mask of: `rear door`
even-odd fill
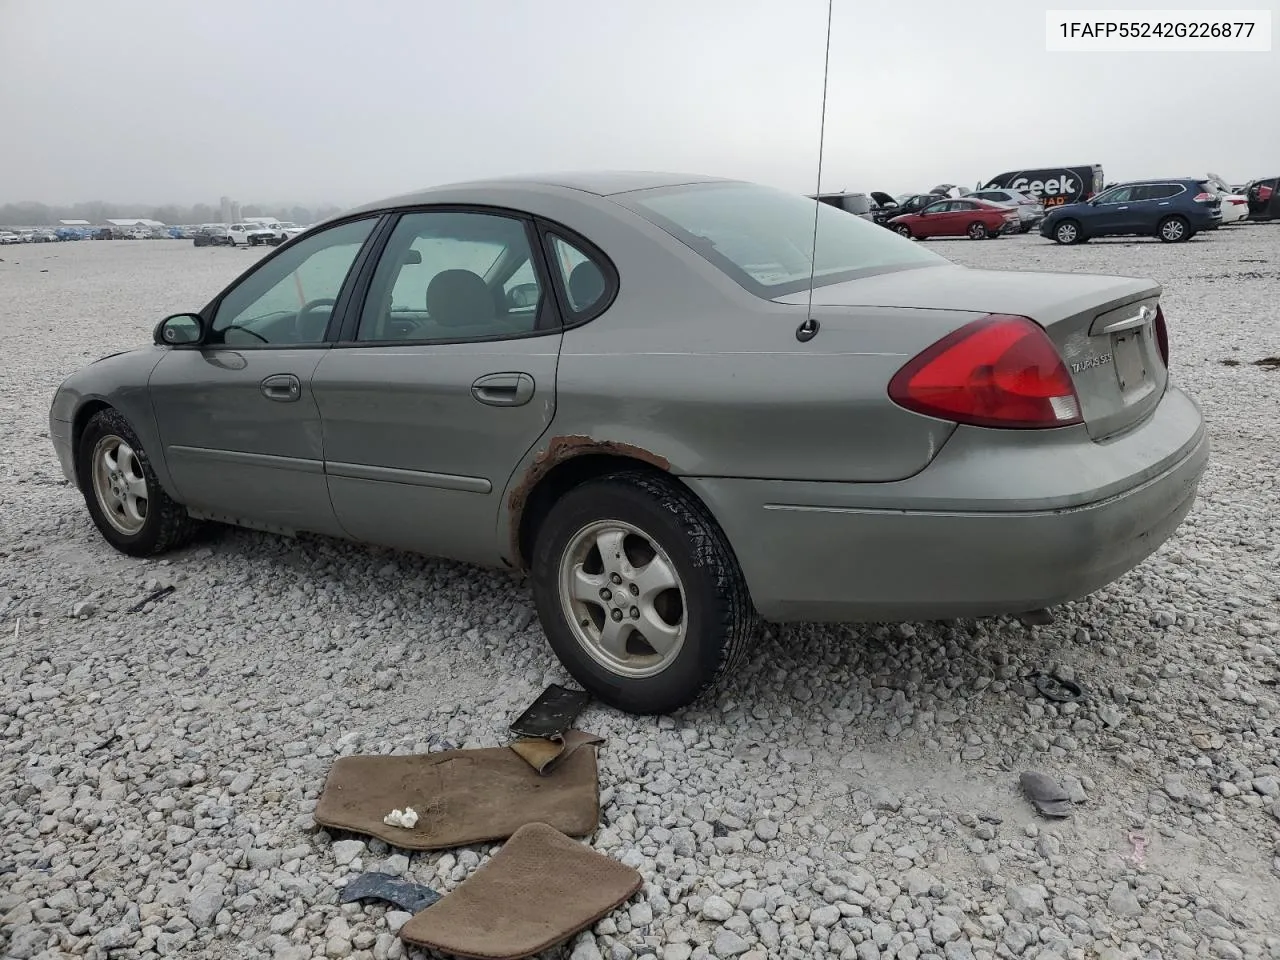
[[[544,240],[531,219],[503,212],[461,208],[426,208],[401,215],[370,278],[362,310],[314,374],[314,388],[324,426],[325,467],[334,511],[343,528],[359,540],[472,562],[493,563],[497,557],[499,500],[518,462],[546,430],[554,416],[562,315],[549,273],[564,261],[574,271],[578,293],[589,297],[591,284],[563,241]],[[552,266],[546,253],[554,244],[557,253]]]

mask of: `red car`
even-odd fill
[[[967,237],[974,240],[993,238],[1007,232],[1020,232],[1019,215],[1016,209],[986,201],[966,198],[954,199],[941,198],[938,202],[932,204],[917,213],[901,215],[888,221],[888,226],[905,237],[920,239],[935,237]]]

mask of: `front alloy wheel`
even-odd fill
[[[97,442],[92,454],[92,480],[93,492],[103,516],[117,531],[127,536],[135,536],[146,522],[149,499],[146,480],[134,449],[123,439],[115,435],[105,435]]]

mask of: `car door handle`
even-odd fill
[[[528,403],[535,393],[535,382],[532,376],[526,373],[511,372],[486,375],[474,381],[471,390],[473,397],[481,403],[496,406],[518,406]]]
[[[272,400],[280,402],[290,402],[297,401],[301,394],[301,387],[299,379],[293,374],[275,374],[267,377],[261,381],[261,390],[264,396]]]

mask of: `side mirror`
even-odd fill
[[[204,331],[204,322],[200,316],[188,312],[167,317],[158,324],[154,332],[154,340],[156,344],[168,346],[181,346],[197,344],[201,341]]]

